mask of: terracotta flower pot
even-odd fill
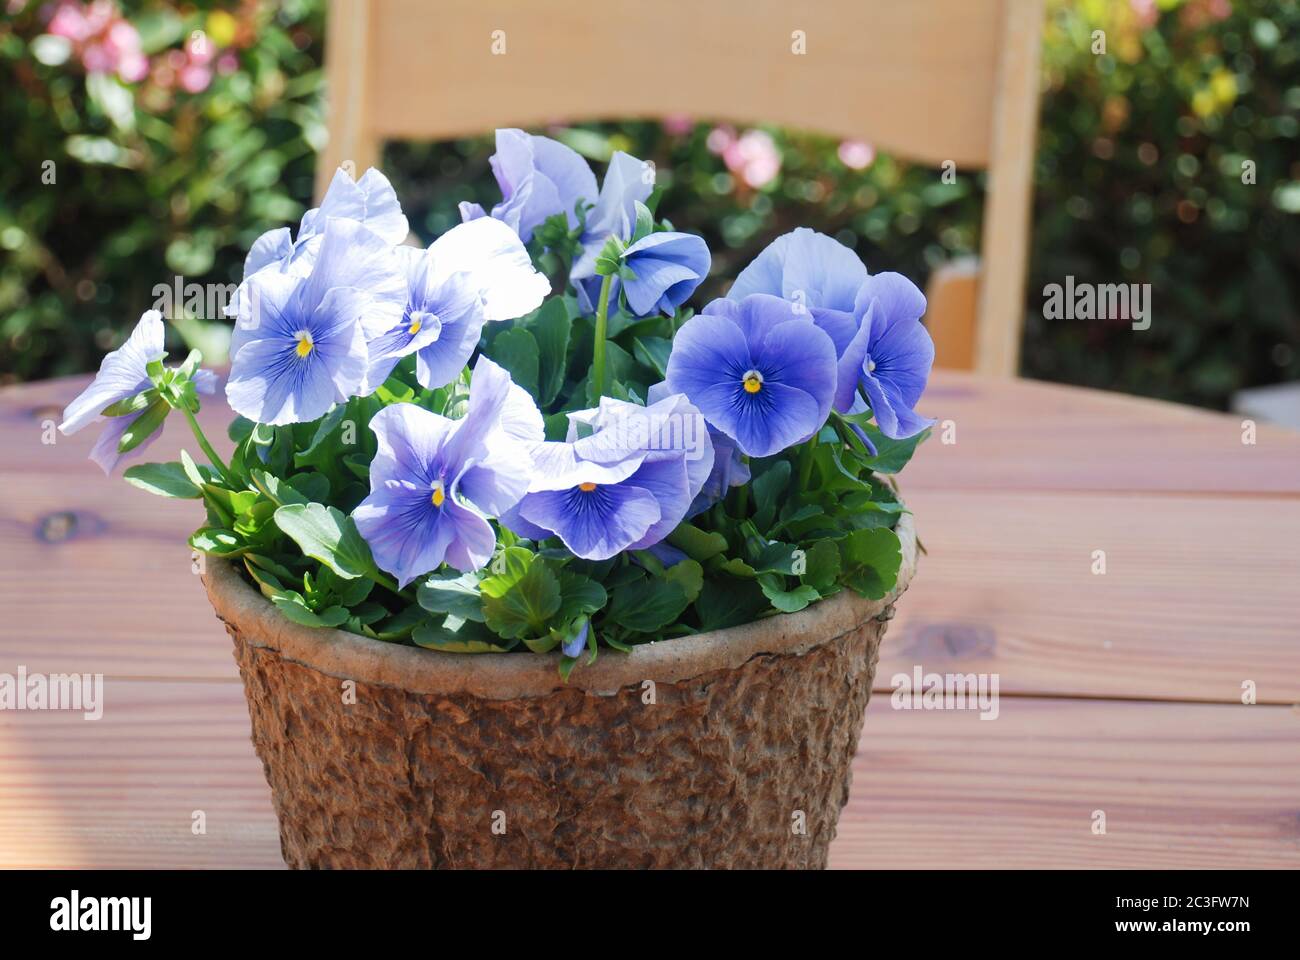
[[[292,867],[395,868],[466,867],[644,867],[823,868],[850,785],[851,767],[870,694],[882,635],[916,566],[916,543],[910,515],[897,528],[904,548],[897,588],[882,601],[867,601],[847,591],[798,613],[769,618],[748,625],[639,647],[629,655],[603,650],[596,665],[577,667],[567,685],[558,679],[556,657],[519,654],[453,655],[385,643],[338,631],[309,629],[289,622],[227,563],[211,563],[204,579],[211,602],[232,638],[249,705],[253,740],[273,793],[285,861]]]

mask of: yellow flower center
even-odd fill
[[[748,393],[755,394],[761,390],[763,382],[763,376],[756,370],[751,370],[745,373],[742,381],[744,390]]]
[[[297,356],[301,358],[305,358],[310,354],[314,347],[314,342],[309,332],[305,330],[297,331],[297,343],[295,349]]]
[[[597,486],[597,484],[590,482],[583,482],[579,484],[579,489],[584,492],[591,492],[595,490]]]
[[[408,328],[408,333],[413,336],[419,333],[422,325],[420,319],[414,319]]]
[[[436,482],[433,488],[431,498],[431,502],[435,507],[440,508],[446,499],[442,482]]]

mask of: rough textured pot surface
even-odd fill
[[[227,563],[210,563],[204,579],[211,602],[232,638],[249,705],[253,741],[272,790],[286,863],[294,867],[640,867],[823,868],[850,785],[851,767],[869,698],[882,634],[916,566],[916,545],[910,514],[898,526],[904,556],[897,589],[881,601],[867,601],[847,591],[800,612],[739,627],[639,647],[629,655],[604,650],[594,667],[578,666],[567,685],[557,678],[558,657],[517,654],[454,655],[390,644],[339,631],[307,629],[289,622]]]

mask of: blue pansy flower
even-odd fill
[[[836,376],[836,352],[829,335],[811,321],[808,311],[799,311],[790,303],[772,295],[754,294],[739,302],[717,299],[680,328],[674,340],[666,371],[669,389],[685,394],[701,411],[710,424],[734,440],[741,451],[751,457],[769,456],[812,436],[824,425],[831,408]]]
[[[585,314],[594,313],[601,281],[596,272],[596,261],[607,240],[613,235],[626,242],[633,234],[637,218],[636,204],[647,201],[654,189],[653,167],[622,151],[616,151],[611,157],[595,205],[588,213],[581,241],[582,250],[570,269],[570,280],[577,294],[580,307]],[[618,291],[611,292],[611,302]]]
[[[256,422],[276,425],[316,420],[333,406],[363,392],[370,367],[367,341],[395,326],[406,304],[406,277],[392,246],[355,220],[330,218],[310,273],[305,278],[276,270],[263,270],[250,279],[237,326],[238,339],[225,392],[234,411]]]
[[[311,209],[302,217],[295,240],[287,226],[267,231],[255,240],[246,257],[242,282],[226,311],[231,318],[240,318],[240,304],[247,290],[247,280],[261,271],[270,269],[306,277],[319,250],[326,224],[330,218],[354,220],[361,223],[391,245],[400,244],[409,234],[409,226],[394,190],[387,178],[378,170],[371,168],[356,182],[344,168],[336,171],[320,207]],[[230,349],[232,356],[242,341],[238,326]]]
[[[496,536],[488,520],[515,505],[528,489],[531,476],[529,449],[543,438],[543,420],[531,398],[497,365],[481,356],[473,369],[467,413],[461,420],[451,420],[409,403],[390,404],[373,417],[370,424],[379,444],[370,469],[370,494],[352,513],[359,532],[369,545],[378,567],[394,575],[402,586],[446,563],[465,573],[485,566],[493,554]]]
[[[66,435],[74,434],[93,422],[107,421],[88,457],[102,468],[106,475],[110,474],[123,459],[137,456],[162,433],[161,421],[149,436],[124,455],[117,449],[123,436],[148,410],[144,409],[105,418],[102,411],[153,387],[147,372],[148,363],[165,357],[165,331],[161,314],[154,309],[143,314],[131,334],[122,346],[106,355],[95,378],[65,409],[58,430]],[[198,393],[209,395],[215,392],[216,378],[209,370],[199,370],[191,377]]]
[[[485,218],[458,225],[442,235],[426,250],[400,246],[396,251],[405,266],[408,294],[403,314],[393,326],[369,341],[371,364],[367,387],[372,390],[384,381],[401,357],[416,353],[418,381],[427,388],[438,388],[457,379],[478,343],[484,322],[517,318],[533,311],[550,291],[550,281],[536,270],[518,235],[500,220]]]
[[[858,330],[839,358],[835,405],[840,412],[859,412],[864,397],[883,435],[895,439],[911,438],[935,422],[916,413],[914,408],[925,389],[934,358],[934,343],[920,320],[926,309],[925,297],[912,282],[898,273],[883,273],[869,277],[858,291],[854,313],[858,320]]]
[[[671,232],[652,233],[629,245],[623,254],[623,264],[632,275],[621,280],[626,301],[637,316],[645,316],[657,312],[672,313],[687,300],[708,273],[711,259],[707,246],[702,238],[694,235]]]
[[[725,497],[730,488],[750,482],[751,474],[746,458],[734,440],[706,421],[706,426],[714,453],[713,465],[700,491],[688,511],[688,518],[703,511]],[[649,386],[646,398],[651,405],[672,394],[666,381]],[[686,555],[676,556],[673,548],[661,543],[655,550],[656,556],[669,567]]]
[[[611,287],[611,303],[616,302],[621,289],[629,306],[639,317],[658,312],[671,313],[686,300],[708,273],[711,259],[707,246],[699,236],[673,232],[657,232],[630,243],[622,253],[622,261],[631,277],[616,277]],[[611,235],[626,243],[632,239],[637,221],[637,204],[643,204],[654,190],[653,167],[621,151],[613,154],[596,204],[588,216],[582,242],[582,253],[576,258],[569,275],[583,312],[589,314],[595,311],[602,279],[596,272],[596,261]]]
[[[539,540],[555,535],[578,557],[601,561],[626,550],[644,549],[658,543],[682,521],[713,467],[713,451],[704,422],[698,410],[681,394],[673,394],[648,407],[603,397],[599,408],[570,414],[570,436],[566,442],[543,442],[533,448],[534,479],[518,505],[501,516],[502,522],[521,536]],[[580,423],[594,432],[578,437]]]
[[[565,213],[571,230],[577,226],[576,208],[579,202],[590,207],[597,195],[595,177],[585,160],[572,149],[550,138],[528,134],[518,129],[498,129],[496,133],[496,151],[489,160],[503,197],[502,201],[492,208],[491,218],[504,222],[526,243],[531,239],[533,231],[551,215]],[[468,222],[487,215],[479,204],[461,203],[460,208],[462,219]]]

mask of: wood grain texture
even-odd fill
[[[0,867],[61,867],[184,868],[281,867],[277,829],[269,791],[250,742],[248,713],[239,681],[225,683],[105,681],[103,718],[95,722],[67,713],[0,713]],[[206,815],[206,834],[196,836],[192,827],[195,810]]]
[[[854,787],[831,852],[832,867],[915,868],[1300,868],[1300,712],[1286,707],[1067,701],[1003,698],[999,719],[984,721],[972,712],[921,712],[891,710],[889,697],[876,695],[870,703],[855,768]],[[1107,833],[1102,837],[1091,832],[1095,810],[1105,811]]]
[[[493,0],[373,0],[367,103],[370,128],[381,137],[436,139],[483,133],[497,127],[542,125],[559,120],[655,118],[676,114],[746,123],[772,123],[869,140],[881,147],[938,165],[946,160],[983,167],[988,161],[1003,0],[913,0],[904,4],[858,0],[710,2],[659,0],[650,8],[636,0],[609,0],[598,18],[582,5]],[[673,68],[646,72],[625,69],[649,55]],[[331,16],[342,17],[363,0],[333,0]],[[795,31],[802,31],[805,53],[794,52]]]

